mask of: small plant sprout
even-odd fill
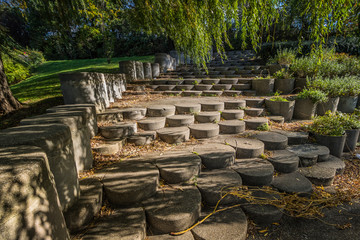
[[[269,125],[267,124],[269,123],[265,123],[263,124],[256,129],[259,131],[269,131],[270,129]]]

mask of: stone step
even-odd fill
[[[255,130],[257,130],[267,124],[268,124],[268,120],[267,118],[259,117],[255,117],[257,118],[245,119],[244,119],[246,127],[246,129]]]
[[[158,87],[158,85],[148,85],[147,88],[154,90],[156,90]]]
[[[254,90],[242,90],[242,95],[245,96],[256,96],[256,91]]]
[[[245,108],[244,111],[246,115],[253,117],[259,117],[264,113],[264,109],[262,108]]]
[[[109,126],[105,126],[99,127],[99,131],[102,136],[107,139],[121,139],[132,135],[136,133],[137,131],[137,127],[136,123],[128,122],[121,122],[123,123],[119,123]]]
[[[186,229],[195,223],[199,218],[201,210],[201,195],[195,186],[180,186],[178,187],[174,186],[171,188],[158,191],[154,197],[150,198],[143,203],[146,213],[148,222],[152,231],[156,233],[168,233],[181,231]]]
[[[126,90],[137,91],[145,91],[145,86],[143,85],[127,85],[126,88]]]
[[[153,79],[152,81],[152,85],[167,85],[168,81],[167,79],[157,79],[159,80]]]
[[[316,164],[318,162],[327,161],[329,157],[330,153],[330,151],[327,147],[319,145],[311,144],[304,144],[300,145],[293,145],[288,147],[287,150],[294,153],[295,154],[300,158],[300,162],[299,166],[304,167],[312,166]]]
[[[152,235],[148,235],[146,238],[146,240],[194,240],[194,238],[191,232],[192,231],[190,231],[178,236],[170,235],[170,234]]]
[[[248,98],[250,99],[245,99],[246,101],[246,105],[247,107],[256,108],[260,108],[264,106],[265,101],[264,99],[254,98]]]
[[[231,147],[223,144],[209,143],[208,144],[197,146],[194,149],[194,153],[198,155],[201,159],[202,160],[202,164],[208,169],[217,169],[226,168],[232,165],[233,165],[235,158],[235,150]]]
[[[266,150],[282,150],[286,149],[288,141],[287,137],[283,135],[277,133],[271,132],[263,132],[252,135],[257,139],[263,142]]]
[[[194,115],[174,115],[172,116],[168,116],[166,119],[166,124],[170,127],[177,127],[188,126],[194,123]]]
[[[239,173],[243,181],[243,184],[251,186],[259,186],[270,185],[273,179],[274,169],[273,165],[268,161],[263,159],[257,158],[251,158],[249,159],[236,159],[234,166],[232,166],[232,169]]]
[[[211,217],[201,224],[192,229],[192,233],[196,239],[205,239],[209,240],[232,239],[245,240],[247,235],[247,220],[246,216],[239,206],[237,207],[220,212],[216,213]],[[201,220],[213,211],[210,210],[202,212]]]
[[[202,84],[206,84],[213,85],[218,84],[220,81],[220,79],[214,79],[216,78],[212,79],[204,79],[202,80]]]
[[[217,124],[209,123],[203,123],[199,124],[194,124],[189,126],[191,136],[192,136],[197,139],[210,138],[217,136],[219,133],[219,127]]]
[[[183,84],[188,85],[193,85],[202,83],[202,80],[200,79],[184,79],[184,80]]]
[[[273,122],[281,124],[284,124],[285,120],[283,116],[268,116],[268,119]]]
[[[230,90],[232,87],[232,85],[230,84],[215,84],[214,86],[213,84],[213,89],[216,90],[222,90],[222,91],[226,90]]]
[[[199,174],[201,165],[201,161],[200,157],[190,152],[186,151],[176,151],[174,152],[168,152],[156,157],[152,157],[154,163],[157,167],[159,169],[161,178],[165,180],[168,183],[173,184],[186,182],[192,179]]]
[[[244,121],[236,120],[229,120],[227,121],[222,121],[218,123],[220,132],[222,134],[237,134],[241,133],[245,131],[245,123]]]
[[[113,239],[136,240],[144,240],[146,236],[146,218],[144,210],[140,207],[133,207],[131,208],[127,208],[115,209],[110,215],[106,215],[98,219],[86,232],[82,239],[93,240],[109,240]]]
[[[299,168],[299,173],[303,175],[307,178],[314,184],[320,186],[328,186],[332,185],[333,182],[336,174],[336,169],[332,168],[325,168],[316,164],[316,165],[309,167],[303,167]]]
[[[148,93],[144,91],[126,91],[122,93],[124,97],[125,96],[138,95],[145,95]]]
[[[238,110],[223,110],[221,113],[222,118],[226,120],[234,120],[243,119],[244,117],[244,111],[240,109],[236,109]]]
[[[189,140],[190,134],[190,129],[187,127],[169,127],[165,128],[157,130],[157,133],[160,139],[165,142],[171,144],[184,142]]]
[[[205,202],[209,206],[213,206],[217,205],[218,201],[228,192],[236,190],[242,186],[242,180],[238,173],[231,169],[217,169],[213,170],[208,170],[202,171],[200,175],[197,179],[196,185],[200,192],[202,197],[203,202]],[[237,204],[241,200],[237,197],[229,194],[229,195],[222,199],[220,205]]]
[[[119,122],[123,121],[123,114],[121,110],[119,109],[113,108],[115,109],[106,109],[104,112],[98,113],[96,115],[97,122]]]
[[[182,92],[182,96],[186,96],[190,97],[199,96],[202,94],[202,91],[188,90],[186,90]]]
[[[251,88],[251,84],[243,83],[241,84],[233,84],[232,87],[233,88],[236,90],[242,91],[243,90],[250,90]]]
[[[176,113],[179,114],[194,114],[200,112],[201,108],[201,106],[200,104],[184,103],[182,104],[177,104],[175,105],[176,109]]]
[[[242,159],[255,158],[259,157],[260,155],[264,153],[264,143],[260,141],[255,139],[243,138],[229,138],[231,139],[226,139],[225,142],[226,143],[233,147],[236,151],[236,158]]]
[[[214,112],[200,112],[196,114],[195,115],[195,120],[199,123],[216,123],[220,121],[220,112],[216,111]]]
[[[224,90],[223,93],[224,96],[233,96],[233,97],[237,96],[241,96],[242,95],[242,91],[232,90]]]
[[[112,143],[101,143],[97,144],[93,147],[92,148],[93,151],[97,153],[107,155],[111,155],[115,154],[119,151],[120,151],[119,145],[118,143],[114,143],[110,142]]]
[[[146,131],[153,131],[158,130],[165,127],[166,118],[164,117],[151,117],[141,120],[140,119],[137,123],[139,127],[140,128]]]
[[[79,181],[80,189],[80,197],[74,205],[64,213],[64,215],[67,227],[71,232],[76,232],[81,230],[89,224],[93,220],[94,216],[98,214],[102,206],[103,194],[103,186],[101,182],[97,179],[93,178],[86,178]]]
[[[127,137],[127,143],[135,144],[137,146],[142,146],[150,144],[155,140],[157,135],[155,131],[145,131],[143,132],[139,132],[134,134],[134,135]]]
[[[345,162],[339,158],[336,157],[332,155],[331,154],[327,160],[328,161],[322,162],[318,162],[317,165],[318,166],[322,168],[329,168],[334,169],[336,170],[336,174],[342,174],[344,172],[345,168]]]
[[[220,84],[229,84],[233,85],[238,83],[238,79],[236,78],[230,79],[232,78],[222,78],[224,79],[220,79]]]
[[[298,172],[292,172],[294,173],[283,174],[276,176],[273,180],[271,184],[271,185],[277,189],[281,192],[284,192],[292,194],[295,193],[302,195],[306,195],[311,194],[313,190],[312,188],[312,184],[308,179]]]
[[[124,120],[139,120],[145,117],[147,109],[148,108],[124,108],[126,109],[121,109],[121,110],[123,117]]]
[[[221,96],[223,93],[223,91],[211,90],[207,90],[209,91],[203,91],[202,96]]]
[[[103,184],[107,200],[112,204],[117,205],[133,205],[138,202],[140,202],[154,195],[156,192],[159,176],[159,170],[155,166],[150,163],[145,162],[138,159],[125,161],[108,166],[96,172],[94,176],[100,179]]]
[[[239,78],[238,80],[238,84],[250,84],[251,85],[253,79],[251,78]]]
[[[212,70],[215,71],[221,71],[219,72],[224,71],[230,70],[229,69],[229,67],[216,67]]]
[[[270,153],[270,155],[267,160],[272,163],[276,171],[283,173],[289,173],[297,171],[299,164],[300,159],[297,155],[287,150],[275,150]]]
[[[238,110],[246,107],[246,103],[245,100],[226,100],[228,101],[224,101],[224,108],[228,110],[231,109]]]
[[[165,91],[161,93],[164,95],[171,96],[177,96],[182,94],[182,91]]]
[[[183,78],[186,79],[191,79],[195,78],[195,75],[183,75]]]
[[[179,85],[183,84],[184,80],[182,79],[169,79],[167,83],[169,85]]]
[[[272,224],[273,223],[277,223],[280,221],[283,214],[276,206],[268,204],[254,204],[250,202],[251,203],[245,204],[241,206],[244,211],[255,224],[264,225]],[[266,193],[266,192],[259,190],[260,191],[256,191],[252,192],[252,196],[255,198],[265,199],[272,200],[276,200],[279,196],[280,195]]]
[[[183,91],[188,90],[192,90],[194,87],[194,85],[177,85],[176,88],[176,90]]]
[[[201,105],[201,111],[220,111],[224,110],[224,103],[222,102],[212,102],[208,101],[210,102],[202,102]]]
[[[308,141],[308,136],[309,136],[308,132],[293,132],[281,130],[275,130],[273,131],[284,135],[288,137],[288,144],[291,145],[297,145],[306,144]]]
[[[213,88],[213,85],[202,84],[198,84],[194,86],[194,90],[195,89],[199,91],[203,91],[210,90]]]
[[[175,89],[176,85],[158,85],[158,87],[154,90],[159,91],[171,91]]]
[[[173,105],[156,105],[152,106],[149,106],[147,109],[147,116],[150,117],[165,117],[170,116],[175,114],[175,106]]]

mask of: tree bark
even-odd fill
[[[4,69],[3,63],[1,57],[1,53],[0,56],[0,114],[5,114],[11,112],[20,108],[21,106],[20,101],[16,100],[11,91],[7,81],[6,75]]]

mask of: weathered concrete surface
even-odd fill
[[[230,146],[226,146],[228,145],[214,143],[214,144],[210,143],[194,147],[194,153],[198,155],[201,159],[204,166],[209,169],[216,169],[225,168],[229,166],[233,165],[235,158],[235,149]]]
[[[53,176],[50,170],[47,157],[43,150],[37,147],[29,146],[17,146],[15,147],[0,148],[0,239],[8,240],[23,239],[53,239],[60,240],[69,238],[57,193]]]

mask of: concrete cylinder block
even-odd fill
[[[119,69],[120,73],[121,73],[125,74],[126,80],[127,82],[131,82],[137,79],[135,63],[135,61],[120,61],[119,64]]]
[[[143,63],[141,62],[136,61],[135,64],[136,69],[136,73],[137,79],[141,79],[140,80],[144,79],[144,72]]]
[[[151,63],[147,62],[144,62],[143,64],[144,74],[144,78],[147,79],[152,79],[152,68]]]
[[[158,63],[151,63],[152,73],[152,78],[156,78],[160,76],[160,64]]]

